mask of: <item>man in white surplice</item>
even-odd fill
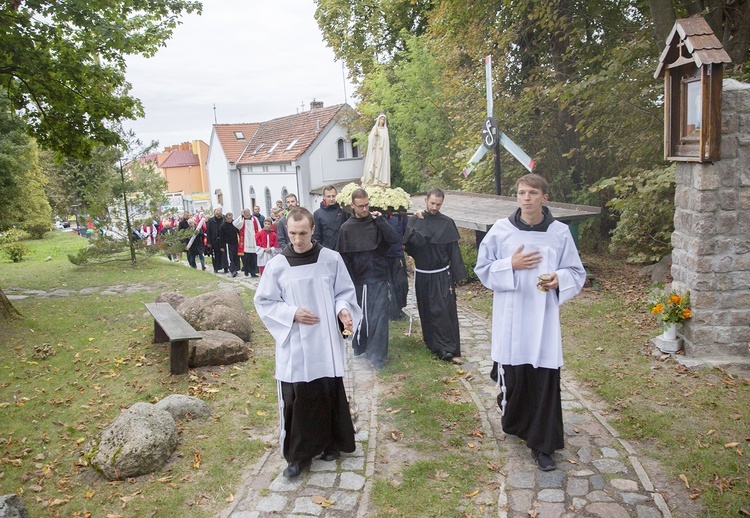
[[[492,377],[503,385],[498,400],[502,413],[502,427],[505,432],[525,440],[539,468],[545,471],[556,469],[553,452],[564,447],[560,384],[560,369],[563,364],[559,311],[559,305],[575,296],[582,289],[586,276],[570,231],[566,225],[555,220],[545,203],[548,198],[547,181],[539,175],[528,174],[519,178],[516,184],[519,209],[512,215],[495,223],[480,245],[475,272],[484,285],[494,291],[493,302],[492,356],[494,363]]]
[[[322,453],[321,460],[332,461],[338,458],[341,451],[351,452],[355,449],[354,430],[343,382],[346,357],[342,330],[352,331],[359,323],[361,311],[357,303],[355,288],[340,254],[311,241],[314,229],[312,214],[306,208],[296,207],[286,217],[290,245],[266,264],[254,299],[256,310],[276,342],[276,365],[275,376],[278,382],[281,420],[281,442],[284,456],[289,464],[283,473],[287,478],[296,477],[304,469],[310,466],[313,457]]]

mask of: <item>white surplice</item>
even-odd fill
[[[493,291],[492,359],[502,365],[518,365],[529,364],[536,368],[559,369],[563,364],[562,345],[559,314],[559,305],[572,298],[580,292],[587,277],[568,226],[555,220],[545,232],[519,230],[506,218],[497,221],[480,244],[475,272],[483,284]],[[539,249],[542,260],[535,269],[513,271],[511,263],[512,255],[523,244],[522,254]],[[556,272],[559,280],[559,297],[556,290],[540,291],[537,287],[539,275]]]
[[[315,263],[291,267],[285,255],[278,255],[268,262],[261,277],[254,301],[257,312],[276,342],[276,365],[275,376],[277,380],[290,383],[307,382],[324,377],[343,377],[345,366],[345,344],[339,326],[338,313],[345,308],[352,314],[354,330],[361,319],[361,311],[357,303],[355,288],[340,254],[323,247]],[[298,308],[307,308],[321,320],[317,325],[307,325],[294,322],[294,315]]]

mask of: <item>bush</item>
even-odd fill
[[[43,220],[36,220],[25,222],[23,223],[23,227],[30,235],[31,239],[42,239],[45,233],[49,232],[52,228],[50,223],[45,219]]]
[[[644,171],[632,176],[621,176],[605,179],[589,189],[594,192],[612,188],[615,196],[607,202],[607,206],[619,213],[619,220],[612,234],[610,249],[612,253],[622,250],[628,250],[627,262],[639,264],[656,262],[671,252],[671,235],[673,231],[675,184],[675,168],[674,163],[667,168]]]
[[[23,243],[19,242],[13,242],[5,244],[1,247],[6,256],[10,259],[15,263],[20,262],[24,257],[30,253],[30,249]]]
[[[473,281],[478,279],[474,271],[477,261],[478,251],[472,244],[466,243],[460,243],[459,245],[462,257],[466,270],[468,281]]]
[[[4,232],[0,232],[0,246],[25,240],[30,238],[29,233],[23,230],[15,228],[12,228]]]

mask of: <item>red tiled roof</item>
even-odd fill
[[[150,162],[154,162],[158,164],[158,153],[152,153],[139,158],[138,160],[142,163]]]
[[[256,164],[294,161],[300,157],[346,104],[339,104],[328,107],[316,108],[297,114],[279,118],[259,124],[257,129],[237,161],[238,164]]]
[[[170,154],[162,163],[159,167],[164,168],[177,167],[194,166],[198,166],[200,165],[198,156],[194,154],[192,150],[173,150]]]
[[[240,124],[214,124],[214,129],[220,144],[229,162],[235,163],[260,125],[257,123],[242,123]],[[238,139],[234,132],[241,132],[245,139]]]

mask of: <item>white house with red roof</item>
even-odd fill
[[[301,205],[315,211],[320,200],[320,189],[327,184],[343,185],[361,178],[363,163],[359,148],[349,137],[348,124],[356,115],[347,103],[324,107],[322,102],[313,101],[308,111],[259,123],[233,124],[215,124],[212,131],[207,162],[210,193],[212,205],[221,204],[226,212],[237,214],[243,209],[259,205],[262,213],[268,216],[277,199],[283,200],[288,192],[296,194]]]

